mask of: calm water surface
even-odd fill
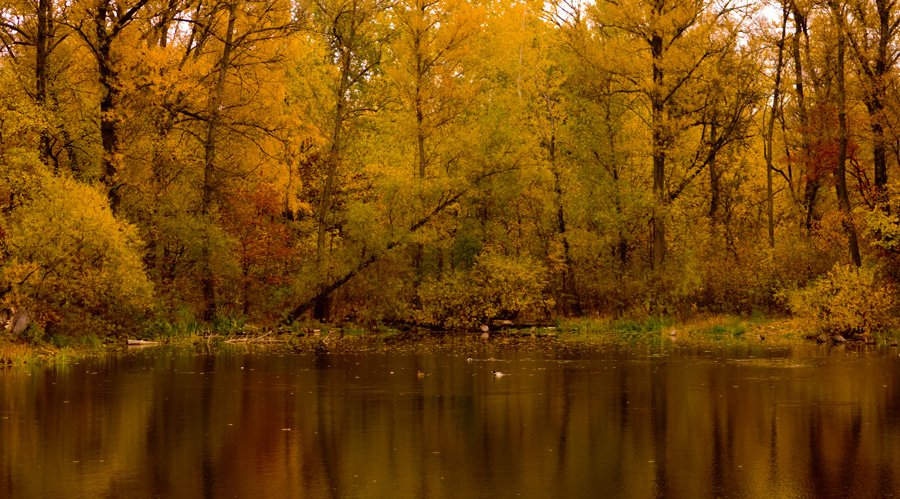
[[[423,353],[296,354],[238,348],[209,353],[149,348],[57,367],[0,369],[0,498],[109,497],[508,498],[781,497],[900,497],[900,358],[896,349],[848,350],[802,345],[768,350],[758,348],[561,348],[548,351],[431,351]],[[494,369],[509,374],[496,379]]]

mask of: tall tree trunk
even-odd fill
[[[149,0],[137,0],[127,11],[118,12],[110,0],[101,0],[93,13],[93,39],[80,29],[76,28],[81,35],[92,47],[98,67],[98,82],[101,91],[100,112],[100,130],[102,153],[102,180],[106,187],[111,209],[114,215],[118,214],[121,197],[119,191],[121,185],[118,176],[118,159],[119,141],[115,108],[118,101],[117,75],[112,62],[112,44],[120,32],[129,24],[136,14],[146,5]]]
[[[421,93],[421,79],[424,77],[420,73],[417,77],[415,101],[416,127],[416,173],[419,180],[425,180],[428,159],[426,154],[425,141],[426,143],[425,131],[423,101]]]
[[[606,134],[608,142],[608,153],[612,159],[609,163],[609,171],[612,177],[614,185],[614,203],[616,216],[619,221],[613,253],[619,264],[619,271],[617,274],[620,283],[624,278],[628,262],[628,243],[626,237],[626,233],[623,229],[621,224],[623,209],[619,181],[620,183],[619,166],[617,161],[616,134],[613,128],[613,124],[610,100],[607,99],[605,105],[605,114]]]
[[[227,6],[228,12],[228,20],[222,54],[218,64],[218,71],[216,83],[209,100],[209,118],[206,137],[204,142],[205,152],[201,198],[201,213],[206,219],[210,212],[218,185],[218,178],[216,160],[217,149],[222,117],[222,104],[224,99],[226,78],[231,63],[233,47],[233,41],[237,12],[237,5],[230,2]],[[211,320],[217,315],[217,308],[214,279],[212,268],[211,242],[208,230],[204,238],[202,255],[203,267],[201,278],[201,284],[204,301],[204,319]],[[209,219],[206,223],[212,223]]]
[[[35,97],[38,105],[45,114],[48,102],[47,93],[48,76],[47,69],[50,50],[53,6],[52,0],[38,0],[36,16],[37,25],[35,41],[35,83],[36,87]],[[52,158],[50,129],[42,126],[39,138],[39,154],[41,159],[45,164],[49,164]]]
[[[894,35],[897,30],[896,21],[892,19],[892,13],[896,8],[897,2],[886,0],[874,0],[879,18],[879,33],[878,46],[871,90],[872,94],[867,106],[872,124],[874,179],[876,194],[876,202],[886,209],[888,201],[887,186],[888,177],[887,173],[886,146],[884,127],[886,94],[889,83],[889,73],[893,66],[889,61],[893,60],[891,53]]]
[[[765,146],[765,156],[767,168],[767,207],[768,239],[770,248],[774,248],[775,244],[774,223],[774,195],[773,182],[774,138],[774,126],[778,113],[778,109],[781,99],[780,89],[784,56],[784,48],[786,37],[786,27],[789,14],[788,6],[784,4],[783,10],[781,39],[778,43],[778,55],[775,70],[775,78],[772,96],[772,107],[768,125]]]
[[[100,113],[100,130],[102,150],[103,181],[107,189],[111,209],[114,215],[118,213],[120,201],[117,158],[118,146],[117,122],[115,114],[115,104],[117,100],[118,91],[115,72],[112,66],[111,55],[111,48],[113,37],[108,27],[109,18],[109,11],[112,7],[109,0],[102,0],[98,7],[94,17],[96,41],[96,53],[98,65],[98,80],[101,90]]]
[[[334,119],[331,135],[331,148],[327,159],[325,181],[319,203],[317,218],[317,235],[316,258],[318,277],[320,281],[324,282],[326,261],[325,256],[327,245],[326,237],[329,217],[333,201],[333,194],[337,171],[340,165],[342,155],[344,122],[346,118],[347,105],[346,96],[350,86],[354,48],[343,42],[338,49],[340,53],[340,71],[338,84],[335,93],[335,110]],[[313,314],[316,319],[325,319],[329,314],[329,293],[320,295],[316,301]],[[353,26],[349,35],[351,44],[355,35],[356,10],[357,5],[354,1],[351,13]]]
[[[553,100],[548,92],[542,89],[535,74],[535,88],[543,99],[546,107],[548,126],[545,145],[548,155],[549,165],[554,178],[554,189],[556,208],[556,217],[557,233],[560,237],[563,248],[562,296],[559,306],[563,314],[575,313],[581,315],[582,309],[575,284],[574,268],[572,262],[570,244],[568,237],[563,195],[562,175],[558,161],[556,134],[556,118],[553,107]]]
[[[415,118],[415,157],[414,174],[418,180],[420,210],[420,215],[424,214],[426,209],[425,192],[425,180],[428,168],[429,159],[426,151],[426,116],[424,86],[429,68],[426,51],[428,49],[426,16],[431,5],[425,0],[418,0],[415,6],[416,24],[411,29],[413,51],[415,66],[414,71],[415,83],[413,103]],[[413,282],[414,295],[413,300],[414,306],[419,309],[421,305],[418,291],[425,276],[424,262],[425,246],[423,242],[416,242],[412,249],[412,266],[415,270]]]
[[[419,0],[416,4],[416,11],[415,15],[419,16],[417,25],[412,28],[412,41],[415,60],[415,81],[414,110],[416,121],[416,155],[415,159],[418,179],[424,180],[428,161],[426,154],[425,117],[423,86],[426,76],[426,72],[429,68],[426,60],[425,19],[429,6],[427,2]]]
[[[557,164],[555,136],[552,136],[549,147],[550,161],[555,183],[554,190],[556,197],[556,208],[557,230],[563,246],[563,280],[562,284],[563,298],[561,305],[564,315],[573,312],[578,316],[582,313],[580,301],[575,284],[575,279],[567,230],[563,196],[561,173]]]
[[[791,4],[792,12],[794,19],[795,32],[792,41],[792,54],[794,62],[795,76],[795,85],[799,123],[801,129],[806,130],[808,126],[808,113],[804,90],[804,80],[801,50],[801,39],[804,34],[804,28],[806,24],[806,18],[800,10],[795,0]],[[805,226],[808,234],[811,230],[816,217],[815,212],[815,206],[820,185],[820,181],[815,172],[809,172],[807,181],[805,185],[803,203],[806,211]],[[810,150],[808,140],[804,133],[801,138],[804,158],[810,158]]]
[[[651,49],[653,86],[651,94],[653,177],[654,206],[652,220],[652,260],[654,268],[660,268],[664,262],[666,248],[664,215],[663,211],[665,200],[665,177],[666,149],[667,143],[665,131],[665,98],[663,94],[663,79],[664,75],[662,67],[663,49],[663,40],[661,36],[655,34],[651,39]]]
[[[867,105],[872,123],[871,127],[872,135],[873,163],[874,167],[875,201],[882,209],[889,210],[889,197],[887,191],[887,180],[888,182],[886,151],[887,151],[884,127],[881,122],[884,118],[885,110],[884,95],[872,96],[871,102]],[[888,77],[883,75],[882,78]]]
[[[887,145],[885,137],[887,94],[895,61],[894,47],[896,34],[900,26],[896,18],[897,2],[893,0],[876,0],[857,3],[851,11],[855,14],[860,29],[853,31],[844,20],[839,20],[842,28],[854,51],[859,64],[860,72],[866,79],[864,86],[864,100],[870,120],[875,191],[874,201],[881,209],[889,211],[887,187]],[[878,21],[877,27],[870,26],[869,21],[874,17],[869,10],[874,4]],[[875,36],[874,46],[875,54],[871,53],[870,36]]]
[[[710,133],[708,143],[711,150],[709,157],[708,165],[710,178],[710,195],[709,216],[711,224],[714,226],[718,223],[718,213],[720,201],[720,190],[721,192],[720,180],[721,174],[718,169],[717,160],[717,150],[716,146],[717,136],[717,117],[714,110],[710,126]]]
[[[327,243],[326,236],[328,224],[328,218],[331,208],[336,174],[341,161],[342,135],[344,107],[344,101],[341,93],[338,97],[332,133],[332,143],[327,160],[325,182],[319,204],[317,220],[317,264],[323,264]],[[341,89],[343,89],[345,80],[342,76]]]
[[[846,167],[849,133],[847,123],[845,71],[845,38],[842,33],[838,38],[836,75],[839,134],[839,151],[834,173],[838,203],[844,219],[843,226],[848,238],[849,254],[854,265],[858,267],[861,265],[861,260],[856,229],[853,222],[846,180]],[[831,0],[831,8],[840,25],[843,25],[844,14],[841,6]]]
[[[332,133],[332,145],[328,158],[326,169],[326,176],[320,201],[317,219],[318,226],[317,234],[316,259],[318,278],[324,282],[327,264],[325,256],[327,245],[326,235],[327,231],[329,214],[331,210],[335,179],[341,158],[342,136],[344,105],[343,98],[346,78],[342,74],[340,88],[342,89],[338,96],[334,126]],[[322,320],[328,318],[330,306],[329,294],[322,294],[316,302],[313,313],[315,319]]]

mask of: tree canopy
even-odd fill
[[[186,314],[211,324],[225,317],[270,324],[306,316],[363,323],[410,322],[439,327],[469,327],[495,319],[787,311],[790,293],[862,266],[874,282],[893,287],[900,276],[898,169],[900,138],[897,5],[886,0],[776,1],[764,4],[705,0],[475,0],[256,0],[252,1],[34,0],[0,5],[0,301],[29,307],[47,330],[70,331],[72,322],[89,316],[112,328],[170,321]]]

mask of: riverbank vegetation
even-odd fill
[[[246,329],[301,331],[300,322],[351,323],[368,330],[405,324],[420,328],[469,329],[506,319],[518,325],[594,317],[645,324],[657,316],[682,322],[712,314],[801,317],[806,329],[864,339],[888,333],[899,318],[900,202],[897,191],[900,126],[897,68],[898,6],[879,0],[728,2],[672,0],[653,1],[267,0],[250,1],[38,0],[3,4],[0,17],[0,305],[28,311],[33,324],[24,337],[57,342],[140,335],[200,336]]]
[[[200,355],[210,355],[226,350],[314,355],[335,354],[414,354],[442,352],[465,358],[489,359],[512,352],[523,352],[541,356],[570,352],[616,349],[625,352],[641,352],[659,355],[687,351],[713,355],[718,354],[759,356],[763,357],[817,342],[821,348],[885,353],[896,356],[898,341],[896,335],[878,334],[864,341],[842,342],[826,337],[811,337],[803,331],[810,331],[801,319],[744,318],[736,316],[706,316],[680,322],[665,318],[603,320],[579,318],[556,321],[556,326],[512,328],[488,332],[381,329],[372,331],[351,327],[336,328],[332,325],[273,330],[236,329],[226,332],[206,331],[182,335],[160,330],[142,333],[146,339],[123,342],[111,337],[57,335],[47,338],[22,340],[8,333],[0,335],[0,367],[50,366],[76,363],[86,358],[98,356],[115,356],[146,349],[150,352],[182,351]]]

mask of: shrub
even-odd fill
[[[811,282],[806,288],[785,293],[791,311],[796,315],[810,321],[813,326],[821,331],[833,334],[859,335],[882,331],[891,325],[895,317],[897,298],[895,289],[879,279],[876,269],[869,267],[856,268],[850,265],[836,265],[834,269],[824,276]]]
[[[48,326],[47,333],[88,332],[86,326],[107,329],[111,327],[133,324],[134,317],[147,309],[152,299],[151,284],[144,272],[141,260],[142,245],[133,226],[117,219],[112,215],[104,195],[95,188],[68,178],[42,174],[23,204],[12,210],[8,217],[7,258],[0,270],[0,285],[4,281],[12,286],[12,302],[34,312],[37,320]]]
[[[483,324],[494,318],[511,318],[521,314],[540,313],[553,304],[552,299],[545,297],[546,271],[541,265],[526,257],[520,258],[508,257],[490,252],[479,254],[471,271],[454,270],[442,277],[424,282],[418,291],[422,306],[416,314],[417,320],[422,323],[452,328],[468,328]]]

